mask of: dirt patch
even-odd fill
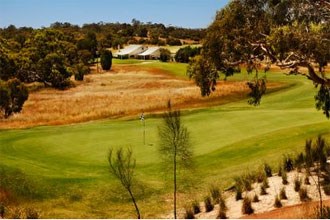
[[[167,101],[170,99],[175,107],[183,109],[196,108],[221,104],[245,98],[248,91],[245,82],[219,82],[217,90],[208,97],[201,97],[199,88],[192,81],[171,75],[164,71],[154,68],[148,68],[138,65],[121,65],[116,67],[110,72],[90,74],[86,76],[84,82],[77,82],[75,87],[65,91],[61,91],[49,88],[31,93],[28,100],[25,104],[22,112],[13,116],[6,120],[0,120],[0,129],[23,128],[44,125],[58,125],[82,122],[99,119],[107,118],[130,117],[137,117],[141,112],[150,113],[158,112],[165,109]],[[280,87],[280,84],[269,84],[268,87]]]

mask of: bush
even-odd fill
[[[271,177],[272,175],[272,170],[270,166],[266,163],[264,163],[264,171],[267,177]]]
[[[294,162],[295,167],[297,167],[298,171],[300,171],[305,162],[305,158],[303,153],[301,153],[297,155]]]
[[[199,202],[195,200],[192,204],[192,206],[194,214],[197,214],[201,212]]]
[[[289,172],[293,170],[294,169],[293,164],[293,162],[291,158],[289,157],[291,156],[286,155],[285,157],[284,155],[283,163],[285,171]]]
[[[39,212],[33,208],[27,208],[25,212],[26,212],[26,219],[38,219],[40,216]]]
[[[25,102],[28,98],[28,90],[26,86],[20,81],[17,79],[12,79],[5,82],[4,82],[0,80],[0,120],[2,117],[7,118],[13,114],[13,113],[17,113],[21,111]]]
[[[265,187],[262,185],[260,187],[260,195],[267,195],[268,194]]]
[[[171,58],[171,52],[167,49],[161,48],[160,51],[160,61],[164,62],[168,62]]]
[[[236,201],[241,200],[243,198],[242,195],[242,190],[240,186],[238,185],[235,186],[236,192],[236,193],[235,197]]]
[[[185,213],[184,218],[187,219],[194,219],[195,218],[193,209],[190,207],[186,207],[185,209]]]
[[[283,165],[279,164],[278,171],[278,176],[282,176],[282,166]]]
[[[219,212],[217,218],[220,219],[227,219],[226,213],[227,212],[222,210],[222,209],[219,209]]]
[[[213,210],[214,209],[214,205],[212,204],[210,196],[206,196],[208,197],[205,197],[204,201],[205,207],[206,212],[209,212]]]
[[[294,181],[294,189],[297,193],[300,189],[301,187],[301,179],[298,177],[296,177]]]
[[[282,207],[282,205],[281,201],[278,196],[278,195],[275,196],[274,207],[278,208]]]
[[[108,50],[103,50],[101,53],[101,66],[103,70],[110,70],[112,65],[112,52]]]
[[[269,188],[269,183],[267,178],[265,178],[262,184],[263,187],[264,185],[264,188]]]
[[[253,198],[253,202],[256,203],[260,201],[258,195],[256,193]]]
[[[217,187],[213,185],[210,187],[210,193],[213,200],[213,202],[214,204],[219,202],[221,196],[220,189]]]
[[[286,193],[285,189],[283,186],[280,191],[280,199],[285,200],[287,200],[288,199]]]
[[[285,170],[283,170],[282,175],[282,184],[287,185],[288,184],[287,173]]]
[[[299,192],[299,196],[301,201],[304,202],[308,201],[309,199],[308,193],[306,188],[300,188]]]
[[[252,207],[251,199],[249,197],[245,197],[243,200],[242,208],[242,212],[243,214],[247,214],[249,215],[254,213],[254,209]]]
[[[306,185],[310,185],[310,182],[309,177],[307,174],[304,179],[304,184]]]
[[[184,63],[188,63],[190,58],[195,56],[199,54],[201,49],[200,48],[187,46],[188,47],[180,48],[175,55],[175,61],[177,62]]]
[[[228,209],[226,205],[226,202],[224,198],[223,197],[222,195],[219,199],[219,206],[220,210],[227,211]]]

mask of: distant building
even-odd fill
[[[160,47],[149,47],[147,50],[142,53],[138,54],[138,57],[142,59],[159,59],[160,57]]]
[[[115,57],[122,59],[129,58],[133,58],[131,57],[137,58],[139,54],[140,54],[147,50],[147,48],[142,45],[129,45],[129,46],[123,49],[118,51],[118,52],[114,54],[114,58]]]

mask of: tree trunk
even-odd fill
[[[128,191],[131,197],[132,201],[134,204],[136,211],[137,215],[137,219],[140,219],[141,218],[139,210],[137,204],[133,195],[133,194],[129,188]]]

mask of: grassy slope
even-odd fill
[[[142,123],[138,120],[108,120],[72,125],[53,127],[40,127],[31,129],[4,131],[0,131],[0,145],[1,163],[24,170],[28,174],[43,178],[57,185],[59,189],[66,187],[83,188],[86,201],[68,205],[64,198],[64,207],[58,207],[46,213],[44,217],[85,217],[92,213],[94,217],[134,217],[129,201],[118,198],[113,190],[107,190],[108,185],[111,189],[116,186],[115,182],[108,176],[106,156],[109,146],[131,145],[137,160],[137,176],[148,186],[146,192],[147,196],[141,202],[143,217],[159,217],[163,210],[158,205],[159,200],[164,208],[170,209],[170,203],[165,201],[170,188],[164,189],[159,160],[157,153],[157,127],[161,122],[159,118],[151,118],[147,117],[146,121],[147,147],[142,144]],[[231,177],[247,169],[253,169],[262,162],[266,161],[273,164],[285,153],[293,153],[302,147],[306,138],[312,138],[319,134],[329,134],[329,127],[330,123],[321,113],[315,110],[313,98],[315,90],[309,81],[301,77],[288,77],[281,74],[271,74],[268,79],[276,81],[286,81],[295,86],[282,91],[273,93],[265,97],[260,107],[254,107],[247,105],[246,100],[208,109],[189,111],[185,112],[183,119],[191,134],[196,157],[197,168],[195,175],[201,181],[195,181],[206,191],[210,182],[217,182],[227,185],[231,183]],[[183,66],[176,66],[169,64],[161,64],[167,70],[174,71],[176,75],[181,75]],[[97,208],[91,208],[87,201],[96,200]],[[100,201],[96,199],[105,192],[101,190],[107,191],[105,200]],[[54,202],[47,202],[43,206],[52,207]],[[233,79],[247,76],[238,75]],[[151,63],[146,66],[160,65]]]

